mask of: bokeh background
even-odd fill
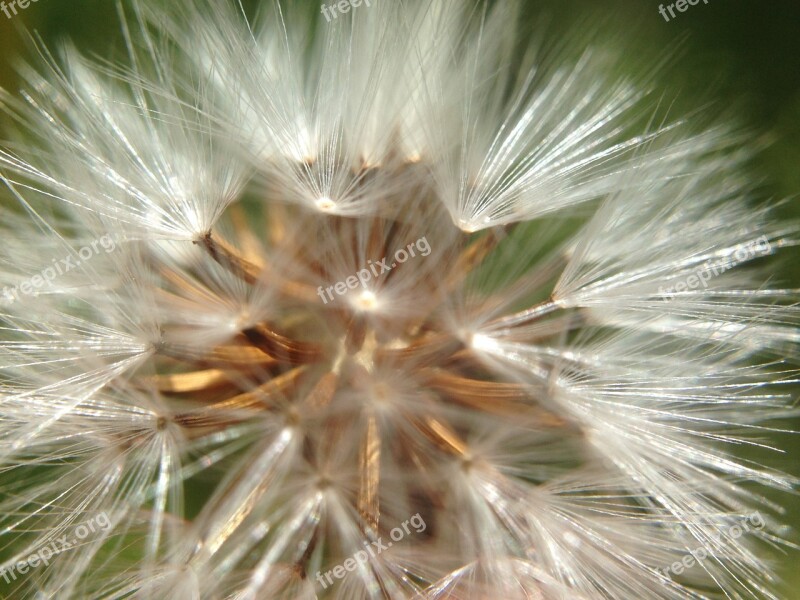
[[[569,35],[597,39],[623,48],[625,60],[620,69],[633,71],[646,78],[672,119],[691,114],[714,116],[732,113],[743,127],[751,131],[754,141],[770,143],[755,159],[755,174],[764,181],[764,197],[786,200],[778,209],[783,220],[800,219],[800,73],[800,0],[708,0],[708,5],[701,2],[667,22],[658,12],[659,2],[646,0],[526,0],[525,16],[535,28],[556,39]],[[30,36],[39,36],[51,47],[68,36],[85,49],[102,57],[114,56],[112,49],[119,43],[115,0],[38,0],[10,20],[0,11],[0,87],[16,92],[14,66],[20,55],[30,51]],[[800,600],[800,551],[787,550],[780,560],[779,571],[784,580],[783,599]],[[769,442],[787,450],[780,460],[784,470],[800,477],[800,435],[776,434]],[[800,262],[796,254],[772,275],[786,286],[800,287]],[[788,510],[787,522],[800,532],[800,497],[780,493],[772,498]],[[786,422],[787,427],[800,430],[800,421]],[[257,7],[259,0],[247,1],[248,10]],[[0,111],[0,138],[6,117]],[[307,0],[314,5],[322,0]]]

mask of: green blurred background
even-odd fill
[[[771,145],[757,157],[756,168],[765,179],[765,197],[789,200],[779,209],[784,219],[800,218],[800,204],[796,196],[800,188],[800,0],[708,0],[708,4],[698,3],[668,22],[658,13],[659,2],[648,0],[602,0],[602,6],[595,0],[526,0],[526,18],[557,40],[569,32],[602,32],[594,37],[625,48],[626,67],[648,76],[673,119],[700,110],[714,117],[733,108],[742,125],[752,130],[754,139],[771,139]],[[119,39],[114,0],[38,0],[10,20],[0,11],[0,86],[15,91],[13,61],[28,47],[24,39],[35,32],[49,44],[66,34],[103,57]],[[800,600],[800,551],[786,551],[780,570],[785,580],[783,599]],[[800,436],[782,435],[771,442],[788,451],[779,461],[783,469],[800,477]],[[773,499],[790,510],[788,521],[800,531],[800,501],[796,496],[776,495]],[[800,288],[800,261],[795,261],[773,276],[784,285]],[[258,5],[258,0],[245,2],[251,8]],[[800,422],[788,425],[800,430]],[[5,116],[0,115],[0,132]]]

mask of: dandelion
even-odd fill
[[[23,93],[1,96],[19,131],[0,153],[0,174],[12,202],[2,209],[1,285],[15,285],[104,235],[114,240],[114,251],[97,254],[0,309],[0,575],[4,598],[348,599],[673,599],[779,597],[764,549],[784,542],[779,506],[766,503],[760,488],[791,489],[795,482],[779,471],[736,456],[741,445],[759,447],[786,415],[798,339],[797,290],[764,283],[773,254],[796,243],[796,228],[775,225],[768,208],[757,207],[740,134],[722,124],[702,130],[688,122],[643,125],[648,90],[615,74],[615,53],[594,41],[576,53],[508,35],[519,21],[514,0],[485,3],[447,0],[371,3],[328,20],[314,7],[270,0],[251,22],[235,3],[200,0],[169,5],[132,0],[118,5],[128,58],[124,64],[91,61],[72,46],[22,69]],[[28,558],[100,513],[109,523],[37,568]],[[392,254],[424,238],[429,253],[398,263]],[[676,293],[674,285],[712,266],[720,275]],[[757,509],[765,525],[734,537],[731,531]],[[352,291],[345,300],[323,303],[319,291],[337,284]],[[705,556],[691,568],[671,568],[692,552]],[[353,277],[387,261],[379,276]]]

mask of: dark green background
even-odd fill
[[[708,0],[707,6],[701,2],[667,23],[658,12],[659,2],[647,0],[550,0],[529,2],[525,18],[557,39],[568,31],[603,32],[599,37],[625,49],[626,67],[643,74],[652,81],[673,119],[700,110],[713,117],[734,108],[742,125],[751,129],[754,140],[769,137],[773,143],[757,158],[756,167],[765,179],[765,197],[789,200],[780,210],[783,219],[800,218],[800,203],[795,196],[800,189],[800,0]],[[23,38],[37,31],[49,44],[65,33],[107,57],[110,45],[118,41],[114,0],[39,0],[10,21],[0,12],[0,85],[14,91],[13,60],[27,48]],[[781,570],[786,582],[783,598],[800,600],[800,552],[786,554]],[[800,438],[786,435],[772,442],[789,451],[780,461],[783,469],[799,476]],[[800,261],[790,262],[774,277],[787,286],[800,287]],[[789,520],[800,530],[800,500],[784,494],[774,498],[791,511]]]

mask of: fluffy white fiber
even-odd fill
[[[781,507],[765,500],[765,487],[790,491],[796,482],[770,466],[769,439],[790,410],[798,343],[797,291],[774,280],[775,255],[797,243],[797,226],[776,225],[748,172],[745,138],[723,124],[703,129],[679,120],[656,127],[646,120],[657,104],[635,77],[621,79],[614,51],[576,35],[558,49],[546,37],[528,47],[516,2],[376,0],[328,22],[313,5],[268,0],[251,21],[234,2],[202,0],[163,3],[133,0],[118,5],[128,59],[122,63],[87,58],[70,45],[22,69],[22,90],[0,97],[16,126],[0,155],[6,198],[0,219],[0,596],[24,599],[396,599],[435,600],[779,598],[768,556],[791,535],[781,526]],[[30,558],[65,535],[73,544],[43,565]],[[748,445],[764,464],[741,458]],[[86,522],[108,523],[80,537]]]

